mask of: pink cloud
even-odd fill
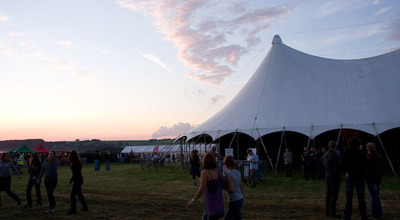
[[[400,40],[400,20],[397,20],[395,21],[388,26],[387,28],[390,32],[389,37],[388,35],[387,40],[393,41],[397,41]]]
[[[269,19],[289,13],[292,9],[284,6],[275,6],[262,8],[258,7],[251,8],[250,4],[244,4],[244,2],[216,3],[212,1],[200,0],[185,1],[181,0],[169,1],[144,1],[140,2],[124,1],[117,1],[117,5],[123,8],[128,8],[132,10],[143,10],[154,18],[155,25],[159,28],[160,32],[166,35],[166,39],[174,43],[178,49],[177,57],[186,65],[196,71],[186,75],[195,79],[200,82],[216,86],[220,86],[224,79],[234,72],[233,68],[243,56],[252,48],[257,46],[261,43],[260,36],[268,30],[268,23]]]

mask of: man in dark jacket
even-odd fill
[[[343,162],[344,170],[346,178],[346,203],[344,213],[344,220],[351,219],[352,209],[353,192],[355,187],[356,190],[359,206],[360,215],[362,220],[368,219],[367,216],[366,211],[365,192],[364,194],[365,186],[365,170],[366,160],[365,155],[363,155],[360,149],[361,145],[361,140],[355,137],[348,139],[346,151],[344,153]]]
[[[335,141],[329,141],[328,146],[329,150],[324,154],[323,158],[323,162],[325,170],[326,186],[327,186],[326,195],[326,215],[333,218],[340,218],[340,216],[336,215],[336,206],[338,198],[340,186],[340,167],[341,161],[339,156],[337,152],[337,146]]]

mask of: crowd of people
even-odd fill
[[[326,183],[325,206],[325,213],[328,218],[342,218],[346,220],[351,219],[352,213],[352,206],[354,190],[356,192],[361,219],[364,220],[368,219],[364,192],[367,187],[371,203],[371,211],[373,219],[381,219],[383,215],[383,211],[379,193],[382,180],[384,163],[383,157],[377,152],[375,143],[366,143],[365,149],[358,137],[353,137],[348,140],[343,152],[338,151],[336,141],[329,141],[327,151],[324,147],[316,149],[315,147],[305,148],[301,157],[303,164],[302,170],[305,179],[323,179]],[[192,199],[186,203],[188,207],[193,205],[204,192],[205,196],[205,205],[206,209],[202,219],[218,219],[224,217],[223,208],[220,209],[222,188],[228,191],[229,199],[229,207],[224,219],[241,219],[241,209],[244,200],[243,193],[243,181],[240,172],[236,169],[236,165],[232,156],[226,156],[223,160],[226,171],[225,178],[220,172],[217,165],[216,158],[221,158],[221,156],[217,157],[215,150],[211,151],[204,156],[202,162],[203,169],[200,174],[200,168],[198,152],[194,150],[191,155],[191,173],[195,186],[196,184],[197,176],[200,176],[200,186]],[[258,168],[258,157],[251,149],[247,149],[247,159],[249,166],[251,183],[250,187],[255,187],[257,182],[255,175]],[[336,208],[337,204],[342,176],[344,176],[346,200],[343,216],[337,214]],[[292,177],[293,153],[287,147],[283,156],[287,177]],[[225,183],[221,189],[219,184],[221,181]]]
[[[44,176],[44,183],[47,194],[49,208],[45,213],[54,213],[56,210],[56,201],[54,196],[54,192],[58,183],[58,175],[57,168],[59,164],[55,151],[50,151],[46,159],[42,162],[40,159],[39,153],[33,153],[29,160],[28,182],[26,190],[26,204],[23,208],[32,208],[33,203],[32,198],[32,188],[35,187],[36,195],[36,206],[42,206],[41,183]],[[81,211],[88,211],[88,206],[81,189],[83,183],[82,168],[82,163],[77,151],[71,151],[68,155],[67,160],[72,172],[72,176],[69,182],[70,185],[73,184],[70,196],[70,211],[66,214],[76,214],[76,195],[79,198],[82,205]],[[1,153],[0,170],[0,192],[4,191],[17,202],[17,205],[21,206],[22,200],[16,194],[11,191],[11,169],[21,178],[20,173],[10,158],[10,153]],[[0,208],[1,206],[1,196],[0,198]]]
[[[368,219],[364,192],[367,187],[371,203],[371,213],[374,218],[379,219],[383,217],[383,211],[379,193],[384,169],[384,158],[377,152],[375,143],[368,143],[364,146],[359,138],[353,137],[348,139],[345,148],[342,152],[338,150],[336,141],[329,141],[327,150],[323,148],[317,149],[313,147],[305,148],[301,158],[303,162],[303,173],[306,180],[319,178],[324,179],[326,184],[325,205],[326,216],[330,218],[342,218],[346,220],[351,219],[353,206],[353,197],[354,191],[357,196],[360,215],[362,220]],[[205,197],[205,211],[202,219],[242,219],[241,210],[244,204],[243,183],[242,176],[232,155],[223,157],[216,152],[216,148],[214,146],[211,151],[206,153],[201,160],[196,149],[191,152],[190,162],[191,166],[190,171],[194,185],[199,186],[194,196],[186,205],[190,208],[204,193]],[[28,182],[26,190],[26,203],[24,208],[32,208],[33,203],[31,190],[35,187],[37,206],[42,206],[41,183],[43,177],[47,196],[49,208],[46,213],[54,213],[56,209],[56,201],[54,195],[58,182],[57,168],[59,164],[55,152],[51,150],[45,160],[41,161],[39,153],[34,153],[29,159]],[[67,161],[73,174],[68,184],[73,184],[70,195],[70,211],[66,214],[76,214],[76,197],[78,197],[82,206],[81,211],[88,211],[88,204],[82,192],[83,177],[82,172],[82,163],[77,151],[72,151],[68,154]],[[21,173],[10,158],[10,153],[2,153],[0,164],[0,192],[3,191],[16,201],[17,205],[21,205],[22,201],[18,195],[11,191],[11,169],[21,178]],[[257,154],[251,149],[247,149],[247,162],[249,166],[249,178],[251,182],[250,187],[256,187],[258,181],[256,175],[258,168],[259,160]],[[286,148],[283,156],[287,177],[292,177],[292,168],[294,156],[290,149]],[[337,204],[342,178],[344,178],[345,188],[345,204],[343,212],[343,217],[337,214]],[[221,191],[225,189],[228,193],[228,211],[224,214],[224,204]],[[109,161],[110,156],[106,156],[106,170],[110,170]],[[217,164],[217,159],[223,160],[223,169]]]

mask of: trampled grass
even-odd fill
[[[23,208],[26,199],[27,173],[25,167],[22,179],[18,179],[16,175],[12,175],[12,191],[18,194],[24,201],[21,206],[17,206],[16,202],[7,196],[5,192],[1,192],[2,204],[0,211],[0,219],[200,219],[204,211],[204,195],[190,208],[185,207],[186,202],[194,196],[197,187],[192,184],[188,169],[180,170],[178,165],[168,166],[157,170],[153,168],[143,170],[139,164],[119,164],[115,163],[111,165],[111,171],[106,172],[102,166],[100,171],[94,171],[93,164],[85,165],[83,171],[84,179],[83,192],[89,204],[89,212],[79,212],[72,216],[66,214],[69,210],[69,195],[71,189],[68,185],[68,181],[71,176],[71,172],[68,166],[59,167],[59,181],[55,193],[57,208],[55,213],[51,214],[44,213],[47,209],[47,196],[43,183],[42,190],[43,207],[35,207],[35,193],[32,189],[34,206],[30,209]],[[244,219],[326,219],[324,210],[325,184],[322,180],[314,181],[305,181],[298,170],[293,178],[284,178],[282,170],[280,176],[276,177],[270,173],[255,188],[251,188],[246,183],[244,188],[245,202],[242,212]],[[400,219],[400,180],[394,178],[393,174],[387,173],[382,184],[381,197],[385,214],[384,219],[389,220]],[[342,180],[338,204],[338,214],[342,215],[345,201],[345,188]],[[353,206],[353,219],[359,219],[358,202],[354,197]],[[368,194],[366,190],[366,198],[368,213],[370,213],[370,207]],[[78,211],[80,208],[80,204],[78,199]]]

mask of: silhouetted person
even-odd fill
[[[380,187],[382,181],[383,171],[383,159],[381,155],[376,151],[376,145],[373,143],[368,143],[366,146],[367,153],[366,174],[366,183],[370,197],[371,203],[371,208],[373,217],[379,219],[383,216],[383,211],[379,195]]]
[[[364,194],[365,186],[365,173],[366,160],[365,155],[363,155],[360,149],[361,143],[360,139],[353,137],[348,140],[346,149],[344,153],[343,162],[344,170],[345,174],[346,190],[346,203],[344,213],[344,219],[347,220],[351,219],[352,210],[352,206],[353,194],[355,188],[356,190],[359,205],[359,209],[362,220],[367,220],[365,197],[365,192]]]
[[[39,177],[42,168],[42,164],[39,157],[39,153],[34,153],[29,164],[29,169],[28,174],[29,172],[29,178],[27,187],[26,191],[27,197],[27,204],[23,207],[27,208],[31,208],[32,206],[32,196],[31,192],[34,185],[35,186],[36,194],[37,201],[36,202],[38,206],[42,205],[41,193],[40,186],[41,188],[41,183],[36,181]]]
[[[83,182],[83,178],[81,170],[82,170],[82,163],[78,154],[77,151],[72,151],[69,155],[68,161],[70,165],[72,173],[72,176],[69,182],[69,185],[73,184],[70,196],[71,206],[71,208],[68,214],[75,214],[76,212],[76,197],[77,195],[82,205],[82,207],[81,211],[88,211],[88,208],[87,203],[85,197],[84,197],[81,189]]]
[[[340,175],[341,173],[340,168],[341,164],[340,158],[337,152],[337,146],[335,141],[329,141],[328,146],[329,150],[324,154],[323,159],[323,163],[325,171],[326,187],[326,202],[325,200],[326,208],[326,215],[330,217],[336,218],[340,218],[340,216],[336,215],[336,206],[338,198],[340,186]]]

